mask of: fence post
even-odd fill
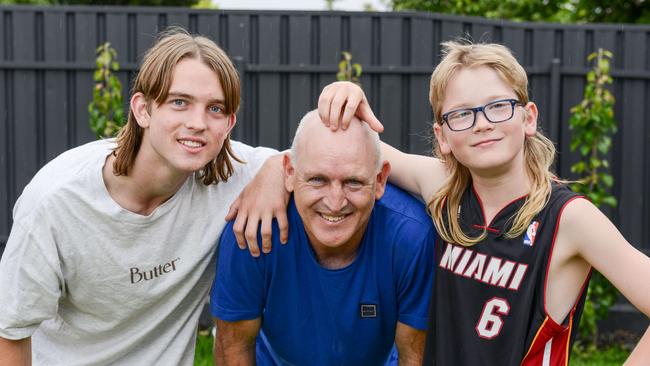
[[[234,56],[233,58],[232,56],[233,63],[240,77],[240,80],[244,81],[245,69],[245,61],[243,57],[244,56]]]
[[[244,93],[247,93],[248,86],[246,82],[246,76],[245,71],[246,67],[246,63],[243,56],[234,56],[231,58],[240,78],[240,103],[241,103],[237,118],[239,122],[236,125],[232,132],[232,137],[238,140],[251,141],[244,134],[249,130],[248,126],[249,104],[250,103],[249,98],[244,98]]]
[[[560,145],[559,136],[560,138],[561,120],[561,115],[560,111],[561,101],[561,61],[558,57],[551,60],[550,71],[550,94],[548,124],[549,132],[548,130],[549,137],[556,145]],[[559,159],[556,159],[554,171],[559,172],[561,168]]]

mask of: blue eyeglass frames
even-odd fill
[[[476,116],[478,112],[482,112],[486,119],[492,123],[497,123],[504,122],[511,119],[514,114],[514,107],[518,105],[524,105],[516,99],[503,99],[494,101],[479,107],[458,109],[442,114],[442,119],[443,123],[447,123],[448,127],[453,131],[462,131],[474,127],[476,120]]]

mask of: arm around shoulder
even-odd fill
[[[283,154],[278,154],[268,158],[252,180],[247,184],[229,210],[226,220],[235,219],[234,230],[239,247],[243,249],[248,247],[251,254],[256,257],[261,255],[257,238],[258,229],[260,229],[262,240],[263,251],[267,253],[271,251],[272,219],[276,218],[279,226],[281,243],[286,243],[288,236],[288,227],[286,210],[290,195],[284,187],[284,175],[282,167]]]
[[[31,337],[17,340],[13,340],[0,337],[0,366],[27,366],[31,365]]]
[[[429,156],[405,153],[391,146],[386,143],[382,142],[381,147],[383,159],[389,161],[391,168],[391,172],[389,178],[390,182],[408,191],[418,195],[428,202],[436,192],[440,189],[447,178],[448,174],[443,162],[436,158]]]

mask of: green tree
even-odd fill
[[[572,10],[570,20],[590,22],[629,23],[650,23],[650,2],[643,0],[582,0],[576,1]]]
[[[334,7],[334,3],[340,0],[325,0],[325,9],[329,11],[335,10]]]
[[[578,183],[573,184],[572,189],[587,196],[595,206],[601,207],[605,205],[615,207],[617,203],[616,199],[610,192],[613,182],[613,178],[609,171],[609,163],[606,156],[612,145],[612,135],[617,131],[617,125],[614,115],[614,106],[615,98],[607,88],[612,82],[610,71],[610,60],[613,53],[599,48],[598,51],[588,56],[588,60],[594,62],[594,67],[587,75],[587,82],[584,89],[584,98],[582,102],[571,109],[572,115],[569,121],[569,125],[572,132],[571,150],[579,152],[580,160],[571,167],[571,171],[581,177]],[[584,311],[580,326],[583,338],[590,339],[590,347],[595,347],[598,335],[597,320],[605,318],[610,308],[616,300],[618,292],[600,273],[594,272],[587,293]]]
[[[338,81],[350,81],[360,85],[360,79],[362,71],[362,66],[358,63],[352,63],[352,54],[346,51],[342,51],[342,59],[339,64],[339,71],[336,76]]]
[[[0,0],[0,5],[11,5],[15,4],[26,5],[48,5],[51,3],[47,0]]]
[[[405,10],[426,11],[461,15],[482,16],[490,18],[506,19],[520,21],[588,22],[607,22],[650,23],[650,2],[642,0],[485,0],[481,1],[465,0],[392,0],[393,10]]]
[[[193,7],[191,8],[200,9],[219,9],[218,5],[212,2],[212,0],[198,0],[196,4],[191,6]]]
[[[118,57],[116,51],[107,42],[97,47],[96,69],[94,73],[94,77],[95,84],[93,90],[93,98],[88,107],[91,128],[95,133],[98,138],[109,137],[114,137],[124,123],[124,114],[121,83],[114,73],[119,70],[119,63],[114,60]]]
[[[561,20],[556,18],[562,11],[562,7],[568,0],[549,0],[545,1],[529,0],[485,0],[481,1],[465,0],[392,0],[393,10],[412,10],[475,16],[483,16],[489,18],[496,18],[525,21],[538,20]]]

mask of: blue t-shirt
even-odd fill
[[[318,262],[307,238],[302,221],[291,199],[288,209],[290,236],[287,245],[280,245],[277,225],[273,229],[273,251],[255,258],[237,246],[231,223],[225,229],[220,240],[217,272],[211,294],[212,315],[226,321],[250,320],[262,317],[262,328],[257,341],[257,364],[334,365],[380,365],[387,361],[393,345],[397,321],[421,330],[427,329],[427,313],[433,278],[433,250],[436,234],[430,219],[421,203],[407,193],[389,185],[383,197],[375,204],[355,260],[345,268],[333,270],[323,268]]]

